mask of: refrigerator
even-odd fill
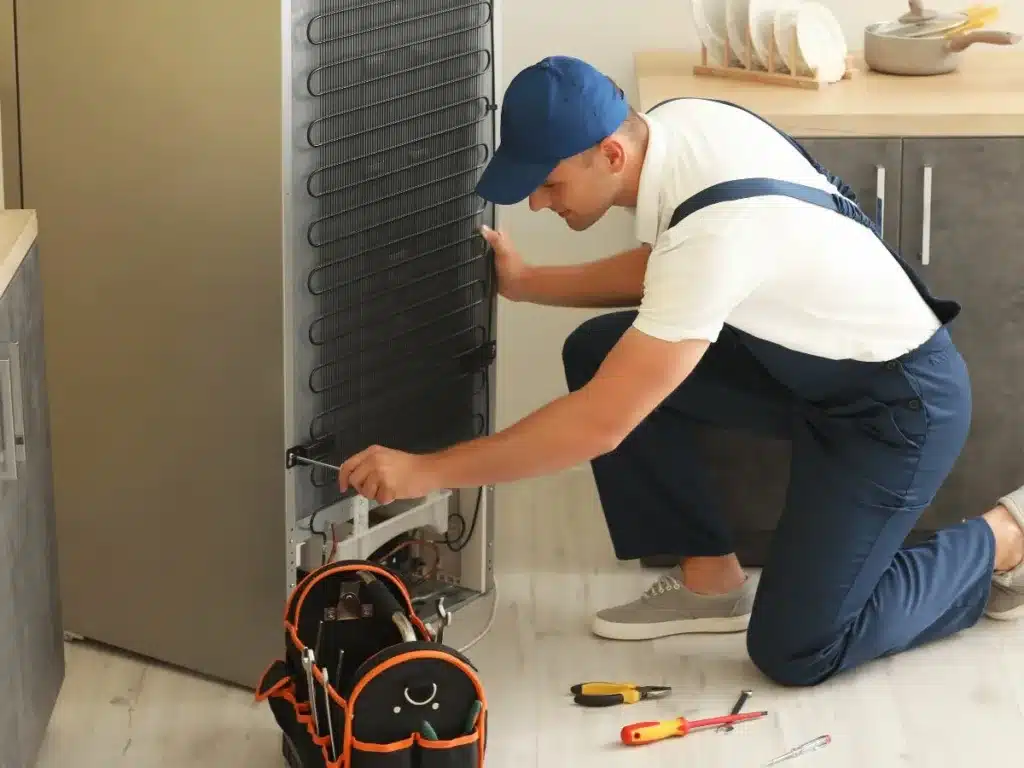
[[[38,210],[63,624],[69,639],[98,642],[249,688],[283,650],[282,613],[287,594],[302,574],[333,557],[373,558],[405,572],[426,620],[436,614],[438,595],[451,612],[492,592],[494,488],[448,489],[421,499],[380,507],[338,489],[336,473],[308,460],[334,465],[372,443],[416,452],[436,449],[491,432],[494,412],[495,295],[491,261],[478,227],[497,222],[473,187],[495,144],[498,84],[496,3],[482,0],[91,0],[9,0],[0,23],[5,42],[0,84],[6,205]]]

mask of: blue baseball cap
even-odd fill
[[[479,179],[476,190],[481,197],[496,204],[509,205],[522,201],[538,188],[561,161],[587,150],[615,132],[628,116],[628,105],[622,93],[607,76],[585,62],[573,57],[550,56],[521,71],[511,82],[505,93],[500,126],[500,143],[493,157]]]

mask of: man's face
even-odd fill
[[[594,148],[561,162],[542,185],[529,196],[530,208],[535,211],[549,209],[561,216],[570,228],[576,231],[586,230],[602,217],[614,203],[619,190],[620,178],[619,172],[623,163],[623,153],[621,145],[615,141],[607,141]]]

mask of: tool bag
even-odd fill
[[[487,707],[483,687],[473,664],[459,652],[437,641],[415,612],[409,592],[398,573],[370,561],[352,560],[327,564],[309,573],[293,590],[284,609],[285,655],[266,670],[256,690],[257,701],[267,701],[283,734],[285,756],[294,768],[479,768],[484,764]]]

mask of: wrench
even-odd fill
[[[303,668],[306,674],[310,707],[315,727],[318,735],[320,731],[317,709],[315,681],[313,673],[313,667],[315,663],[314,652],[310,649],[306,648],[302,655],[302,662]]]
[[[448,611],[444,605],[444,596],[437,598],[436,608],[439,619],[436,631],[436,642],[443,643],[444,629],[452,623],[452,614]]]

